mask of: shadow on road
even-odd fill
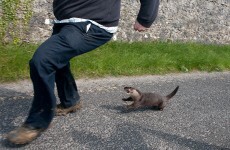
[[[105,109],[112,110],[118,111],[116,112],[119,113],[129,113],[136,112],[151,111],[161,111],[156,107],[146,107],[135,109],[127,109],[125,105],[124,106],[120,106],[106,105],[102,105],[101,107]]]
[[[31,102],[32,97],[26,94],[3,88],[0,88],[0,114],[1,112],[0,119],[1,120],[0,127],[0,133],[2,137],[1,144],[5,147],[9,147],[14,148],[12,147],[18,148],[22,146],[18,146],[10,144],[7,140],[4,139],[7,133],[19,126],[24,122],[24,120],[28,113],[32,100]]]
[[[79,143],[86,145],[86,148],[91,149],[110,149],[108,148],[115,149],[142,149],[146,150],[151,149],[156,146],[157,147],[161,146],[163,149],[167,149],[170,147],[164,147],[163,145],[159,144],[160,140],[166,141],[168,143],[174,143],[183,147],[186,147],[195,150],[207,149],[210,150],[230,150],[227,148],[225,148],[210,144],[204,142],[191,139],[184,137],[182,137],[178,135],[167,133],[153,129],[149,129],[142,126],[136,124],[126,123],[124,124],[118,124],[116,127],[116,131],[112,133],[110,137],[106,138],[102,138],[101,136],[97,136],[93,133],[89,133],[82,131],[76,131],[76,130],[72,132],[72,136],[73,140]],[[151,145],[148,145],[148,139],[145,139],[143,135],[144,135],[147,134],[153,137],[156,143],[151,143]]]

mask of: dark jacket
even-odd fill
[[[113,26],[117,26],[120,16],[120,8],[121,0],[54,0],[53,3],[53,9],[55,17],[59,20],[75,17],[94,20],[95,21],[105,26],[109,27]],[[141,6],[137,19],[139,23],[146,27],[150,27],[157,15],[159,4],[159,0],[140,0],[141,4]]]

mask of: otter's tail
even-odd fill
[[[166,96],[167,100],[168,100],[174,96],[177,92],[179,88],[179,86],[177,86],[173,92]]]

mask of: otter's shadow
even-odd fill
[[[115,105],[117,106],[111,105],[102,105],[101,107],[105,109],[112,110],[118,111],[116,112],[119,113],[123,113],[121,114],[130,113],[138,112],[153,111],[159,111],[158,107],[145,107],[134,109],[128,109],[127,110],[126,105]]]

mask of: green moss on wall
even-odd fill
[[[10,43],[19,44],[26,41],[29,29],[30,20],[32,16],[32,4],[33,0],[1,0],[0,5],[0,31],[0,39],[2,43]]]

